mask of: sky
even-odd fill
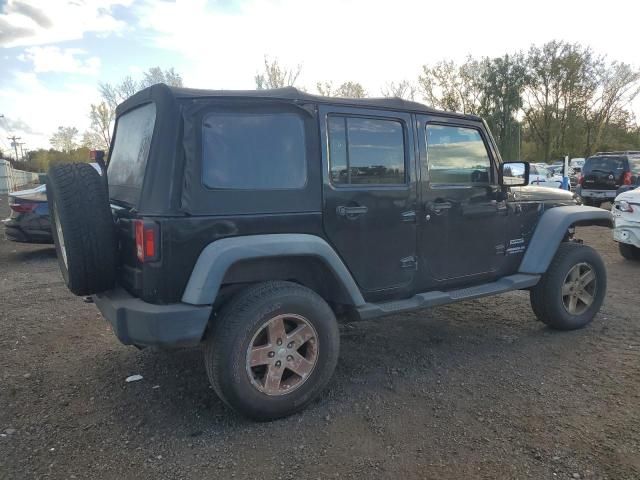
[[[416,80],[423,65],[446,59],[461,61],[467,56],[498,56],[556,39],[582,43],[611,60],[624,61],[640,69],[640,3],[636,0],[598,2],[565,0],[510,1],[342,0],[154,0],[0,0],[0,116],[0,150],[10,150],[8,135],[20,136],[28,149],[49,148],[48,140],[58,126],[76,126],[81,132],[88,127],[89,104],[98,102],[98,82],[118,82],[128,75],[135,77],[151,67],[174,68],[183,76],[185,86],[199,88],[243,89],[255,87],[254,77],[260,70],[266,56],[288,66],[302,65],[298,84],[315,93],[316,82],[330,80],[337,84],[350,80],[360,82],[371,96],[379,95],[388,81]],[[640,100],[632,108],[640,119]]]

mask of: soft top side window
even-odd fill
[[[307,179],[307,167],[304,123],[300,115],[292,112],[270,112],[266,111],[252,112],[215,111],[204,115],[202,123],[202,174],[204,186],[212,189],[233,190],[266,190],[299,189],[305,186]]]

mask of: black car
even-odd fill
[[[2,221],[5,228],[5,234],[8,240],[19,242],[36,243],[53,243],[45,185],[40,185],[32,189],[13,192],[9,193],[8,200],[11,211],[10,217]]]
[[[314,96],[291,88],[255,91],[206,91],[156,85],[138,93],[118,106],[107,181],[86,165],[61,165],[50,170],[48,188],[55,243],[62,274],[71,292],[92,297],[122,343],[140,346],[204,345],[206,372],[215,391],[228,405],[253,418],[271,419],[297,412],[318,396],[331,377],[339,357],[338,319],[365,319],[522,289],[529,290],[534,314],[549,327],[566,330],[583,327],[595,317],[607,291],[603,261],[594,249],[573,240],[574,225],[611,225],[610,212],[581,205],[570,191],[527,186],[528,163],[503,162],[486,124],[477,116],[443,112],[400,99],[342,99]]]
[[[8,203],[11,210],[10,216],[2,221],[5,228],[5,235],[8,240],[17,242],[53,244],[53,241],[46,190],[46,185],[42,184],[30,189],[16,191],[8,193]],[[89,164],[100,173],[100,167],[95,163]]]
[[[614,200],[617,194],[638,184],[640,176],[640,151],[626,151],[624,152],[599,152],[586,159],[576,191],[583,199],[586,205],[599,206],[605,202]]]

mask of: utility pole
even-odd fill
[[[7,138],[12,141],[12,146],[14,147],[15,153],[15,158],[17,162],[19,160],[18,155],[17,145],[18,146],[17,140],[20,140],[21,138],[22,137],[17,137],[14,135],[12,136]]]
[[[25,160],[24,155],[23,145],[27,145],[26,144],[25,142],[21,142],[17,144],[20,146],[21,158],[22,162],[23,161]]]

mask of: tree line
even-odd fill
[[[640,93],[640,71],[626,63],[611,60],[580,44],[554,40],[542,45],[533,45],[526,51],[512,52],[496,58],[470,56],[461,62],[445,60],[423,65],[416,80],[405,79],[387,82],[382,89],[382,96],[418,101],[435,108],[480,116],[487,121],[504,159],[548,162],[565,156],[585,157],[598,151],[640,149],[640,128],[630,106]],[[172,68],[155,67],[148,70],[137,80],[129,76],[117,84],[99,83],[100,99],[88,108],[90,127],[81,134],[76,127],[60,126],[50,139],[52,149],[29,152],[28,164],[33,169],[44,170],[52,163],[88,158],[88,149],[109,150],[116,106],[139,90],[156,83],[183,87],[183,78]],[[329,80],[316,83],[314,90],[299,84],[302,65],[289,67],[280,63],[277,58],[265,57],[263,65],[254,78],[256,89],[278,88],[292,86],[324,96],[363,98],[371,96],[362,83],[354,80],[337,83]]]
[[[640,93],[640,71],[626,63],[611,60],[580,44],[554,40],[541,46],[533,45],[525,52],[517,52],[494,58],[469,56],[462,62],[443,60],[423,67],[418,79],[389,82],[382,88],[382,95],[420,101],[439,109],[481,116],[486,120],[497,142],[503,158],[547,162],[569,155],[573,157],[585,157],[598,151],[640,149],[640,128],[630,106]],[[295,85],[301,66],[291,69],[279,65],[277,61],[265,58],[265,70],[256,79],[256,88],[272,88]],[[320,95],[361,98],[369,96],[361,83],[349,81],[337,86],[330,82],[319,82],[315,88]]]

